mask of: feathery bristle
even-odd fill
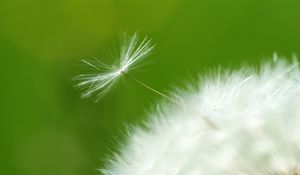
[[[142,40],[138,37],[137,33],[136,33],[129,37],[124,34],[120,48],[119,55],[117,58],[110,58],[113,62],[112,64],[105,62],[102,60],[97,59],[93,61],[83,60],[81,61],[86,64],[93,69],[95,73],[81,74],[73,79],[79,83],[74,87],[84,90],[81,97],[86,98],[96,94],[98,101],[104,93],[108,91],[113,84],[124,74],[133,69],[137,66],[138,62],[147,56],[153,50],[154,46],[151,42],[151,40],[146,37]]]

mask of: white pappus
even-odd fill
[[[107,165],[100,171],[105,175],[296,175],[300,174],[300,75],[297,61],[289,62],[281,58],[264,64],[257,70],[245,66],[238,71],[219,73],[200,82],[198,89],[188,92],[182,92],[176,103],[165,105],[148,117],[147,129],[135,128],[129,135],[126,144],[120,148],[120,153],[107,161]],[[202,118],[207,117],[217,127],[210,127]]]
[[[108,91],[113,84],[123,75],[134,69],[140,61],[148,55],[153,50],[154,46],[151,42],[151,40],[146,37],[141,40],[136,33],[129,37],[124,33],[121,39],[120,49],[117,56],[110,55],[106,60],[106,61],[98,59],[92,60],[81,60],[87,65],[94,70],[94,73],[82,74],[72,79],[78,82],[74,87],[83,90],[82,97],[86,98],[96,94],[98,101],[104,93]]]

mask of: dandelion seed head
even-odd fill
[[[74,81],[79,82],[74,86],[84,92],[80,95],[84,98],[90,97],[95,94],[98,100],[112,87],[123,74],[128,72],[136,68],[139,62],[144,58],[149,55],[152,50],[153,50],[154,46],[151,42],[151,40],[146,37],[142,39],[139,38],[137,33],[136,33],[129,37],[125,34],[123,34],[121,44],[119,50],[118,56],[114,57],[112,56],[109,58],[110,62],[98,59],[92,60],[82,60],[82,62],[91,68],[94,73],[81,74],[73,78]]]
[[[235,72],[217,72],[215,76],[210,76],[199,83],[199,88],[192,91],[180,93],[181,97],[179,104],[169,104],[163,106],[156,112],[150,114],[146,130],[135,128],[128,137],[127,144],[120,149],[120,154],[108,160],[108,164],[101,170],[104,175],[211,175],[300,175],[300,169],[300,74],[297,60],[291,63],[276,56],[273,62],[269,62],[261,66],[260,70],[252,69],[246,66]],[[208,117],[218,128],[212,128],[203,120],[203,116]]]

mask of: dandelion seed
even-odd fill
[[[98,100],[110,89],[121,76],[127,74],[131,70],[135,69],[140,61],[144,58],[149,55],[149,53],[153,50],[154,46],[151,42],[151,40],[146,37],[144,39],[140,39],[136,33],[130,37],[128,37],[124,34],[122,42],[120,48],[119,54],[116,58],[112,58],[113,62],[112,64],[103,61],[98,59],[94,61],[82,60],[82,62],[92,68],[96,72],[91,74],[82,74],[74,78],[75,81],[78,81],[78,84],[74,87],[84,90],[81,97],[86,98],[96,94]]]

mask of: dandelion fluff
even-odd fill
[[[115,157],[107,161],[107,165],[100,171],[105,175],[296,175],[300,174],[300,75],[297,61],[292,63],[279,59],[279,60],[262,65],[259,71],[245,67],[238,71],[230,73],[219,73],[213,77],[209,77],[199,83],[199,89],[188,92],[182,92],[176,104],[163,106],[149,117],[147,129],[135,128],[129,135],[126,143]],[[211,127],[203,120],[203,116],[209,118],[217,127]]]
[[[107,58],[113,63],[107,62],[102,61],[104,60],[97,59],[92,61],[90,60],[82,60],[82,62],[89,66],[95,73],[82,74],[72,79],[78,82],[75,87],[83,90],[82,97],[85,98],[90,97],[95,94],[96,94],[98,101],[104,93],[108,91],[117,80],[124,74],[135,68],[140,61],[148,55],[153,50],[154,46],[151,42],[151,40],[146,37],[144,39],[140,39],[136,33],[129,37],[125,34],[123,35],[122,40],[119,51],[117,57],[113,57]]]

